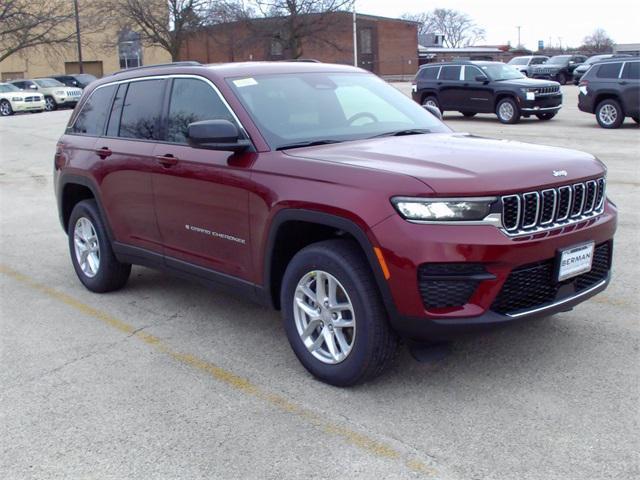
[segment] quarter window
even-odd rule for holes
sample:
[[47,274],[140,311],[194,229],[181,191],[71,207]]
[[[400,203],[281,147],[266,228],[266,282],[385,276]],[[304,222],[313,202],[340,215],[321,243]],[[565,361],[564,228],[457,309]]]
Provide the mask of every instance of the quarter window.
[[440,73],[440,80],[459,80],[460,76],[461,66],[443,66]]
[[611,63],[607,64],[601,64],[596,75],[598,78],[613,79],[618,78],[622,64],[620,63]]
[[150,140],[156,140],[160,139],[159,129],[164,85],[164,80],[157,79],[131,82],[128,88],[124,103],[119,130],[120,137]]
[[234,122],[232,115],[217,93],[206,83],[202,80],[177,78],[173,81],[168,118],[168,141],[176,143],[186,143],[187,130],[189,123],[205,120],[213,120],[222,119]]
[[70,130],[73,133],[99,136],[103,135],[106,122],[108,117],[115,86],[110,85],[95,90],[82,108]]
[[640,80],[640,62],[629,62],[625,63],[624,70],[623,68],[622,78],[629,79]]

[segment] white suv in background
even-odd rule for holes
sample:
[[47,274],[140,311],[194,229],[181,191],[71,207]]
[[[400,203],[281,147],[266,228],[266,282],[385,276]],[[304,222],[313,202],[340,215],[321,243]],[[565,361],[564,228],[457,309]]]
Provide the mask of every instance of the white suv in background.
[[519,56],[511,59],[508,63],[519,71],[525,76],[529,76],[529,70],[530,66],[543,64],[550,58],[546,56]]
[[82,89],[74,87],[67,87],[62,83],[52,78],[39,78],[30,80],[18,80],[10,82],[22,90],[41,93],[45,99],[45,107],[47,111],[51,111],[63,106],[75,107],[82,94]]
[[40,112],[45,110],[45,103],[44,96],[38,93],[24,92],[12,84],[4,83],[0,83],[0,116],[9,116],[16,112],[22,112],[26,111],[35,112]]

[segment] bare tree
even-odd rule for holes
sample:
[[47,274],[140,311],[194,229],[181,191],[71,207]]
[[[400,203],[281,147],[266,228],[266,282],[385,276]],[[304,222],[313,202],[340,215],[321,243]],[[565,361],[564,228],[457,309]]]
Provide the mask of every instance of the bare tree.
[[0,62],[12,55],[25,49],[57,45],[68,45],[76,40],[76,32],[73,25],[74,15],[72,3],[64,0],[0,0]]
[[603,28],[597,28],[589,35],[584,38],[581,49],[594,53],[609,53],[613,51],[614,41]]
[[282,43],[283,56],[294,59],[303,57],[303,44],[308,40],[323,43],[338,48],[337,44],[332,37],[330,31],[331,18],[334,13],[347,10],[353,6],[353,0],[256,0],[257,7],[263,15],[270,18],[270,22],[262,24],[270,29],[266,34],[271,36],[273,40]]
[[252,43],[253,39],[251,34],[253,29],[250,20],[256,16],[255,9],[250,5],[245,4],[243,0],[226,0],[214,2],[210,5],[207,11],[203,16],[204,26],[214,26],[217,34],[210,37],[213,42],[217,44],[220,49],[227,52],[228,60],[232,62],[237,60],[236,56],[246,46]]
[[211,0],[112,0],[112,10],[118,13],[118,18],[125,19],[121,26],[123,28],[129,28],[140,33],[144,44],[161,47],[169,53],[174,61],[179,59],[180,52],[188,32],[195,29],[204,24],[204,18],[211,4]]
[[424,34],[431,33],[444,35],[444,39],[443,43],[445,47],[456,48],[467,46],[485,38],[485,30],[474,22],[467,14],[453,9],[437,8],[430,12],[419,14],[405,14],[403,18],[421,22],[419,33]]
[[405,13],[401,15],[401,18],[406,20],[413,21],[418,23],[418,35],[423,35],[436,32],[431,31],[429,25],[428,27],[427,22],[430,13],[424,12],[422,13]]

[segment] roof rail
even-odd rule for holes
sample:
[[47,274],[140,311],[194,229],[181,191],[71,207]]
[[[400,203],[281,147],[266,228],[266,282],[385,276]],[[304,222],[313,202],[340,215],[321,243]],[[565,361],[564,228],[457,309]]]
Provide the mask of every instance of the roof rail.
[[120,70],[113,73],[110,75],[116,75],[122,73],[135,71],[159,67],[172,66],[201,66],[201,63],[197,61],[178,61],[176,62],[148,65]]
[[286,59],[282,61],[287,62],[294,62],[313,63],[322,63],[322,62],[316,59],[306,58],[298,58],[294,59]]

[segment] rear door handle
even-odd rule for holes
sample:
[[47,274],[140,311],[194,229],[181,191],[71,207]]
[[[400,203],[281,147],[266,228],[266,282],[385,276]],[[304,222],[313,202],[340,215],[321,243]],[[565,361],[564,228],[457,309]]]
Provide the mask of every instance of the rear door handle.
[[163,167],[168,168],[172,167],[178,163],[178,159],[172,155],[170,154],[166,154],[164,155],[159,155],[155,156],[156,159],[158,163],[160,163]]
[[112,155],[113,152],[107,147],[101,147],[103,148],[96,149],[95,152],[101,159],[104,159]]

